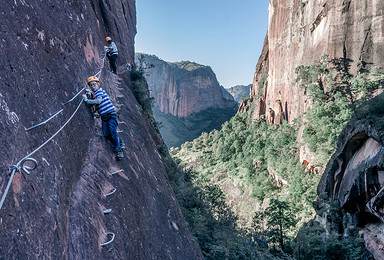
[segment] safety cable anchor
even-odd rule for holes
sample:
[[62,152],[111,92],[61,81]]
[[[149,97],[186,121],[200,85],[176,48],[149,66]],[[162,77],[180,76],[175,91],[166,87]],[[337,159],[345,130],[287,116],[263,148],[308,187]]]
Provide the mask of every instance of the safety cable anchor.
[[[38,164],[36,160],[30,157],[28,158],[23,159],[20,163],[20,168],[22,171],[23,172],[29,175],[31,171],[37,168]],[[32,166],[26,165],[24,164],[27,162],[32,162],[33,164]]]
[[12,165],[10,168],[9,174],[12,174],[13,171],[18,172],[20,172],[20,167],[15,166],[17,165]]

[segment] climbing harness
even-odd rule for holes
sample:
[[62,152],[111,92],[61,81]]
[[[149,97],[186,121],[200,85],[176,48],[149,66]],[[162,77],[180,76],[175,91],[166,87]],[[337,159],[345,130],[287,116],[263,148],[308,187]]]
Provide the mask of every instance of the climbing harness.
[[[38,164],[36,160],[31,157],[33,155],[42,148],[55,137],[58,133],[62,131],[65,126],[70,122],[79,109],[84,100],[85,99],[81,99],[75,110],[66,122],[49,138],[37,148],[27,155],[14,165],[10,169],[10,177],[0,201],[0,211],[2,207],[5,200],[14,177],[17,172],[24,173],[29,175],[31,171],[37,168]],[[33,126],[26,129],[26,131],[29,131],[47,123],[48,122],[59,114],[62,113],[63,109],[60,109],[45,120]],[[101,65],[100,69],[94,76],[100,78],[101,73],[105,63],[106,51],[101,60]],[[69,103],[73,101],[87,87],[83,87],[69,100],[61,105],[64,106]],[[100,245],[105,246],[113,242],[115,234],[111,232],[107,232],[106,235],[113,237],[107,242]],[[106,197],[115,193],[117,189],[115,188],[108,193],[104,195]],[[106,214],[110,213],[113,209],[107,209],[102,212]],[[110,174],[112,175],[124,171],[120,170]]]
[[[29,174],[31,170],[34,170],[37,166],[37,161],[30,157],[39,150],[43,147],[57,135],[72,119],[77,112],[81,105],[84,99],[82,99],[73,113],[70,117],[64,124],[61,128],[42,144],[37,148],[19,161],[17,164],[12,166],[10,170],[11,174],[9,179],[5,190],[0,201],[0,211],[7,195],[14,176],[18,172],[23,172]],[[63,111],[62,108],[47,119],[25,130],[29,131],[40,126],[45,124]],[[85,88],[81,88],[71,99],[61,105],[65,105],[73,101]],[[107,56],[105,52],[101,61],[101,66],[99,71],[95,75],[95,76],[100,74],[104,66],[105,57]],[[33,166],[23,165],[28,161],[33,162]]]

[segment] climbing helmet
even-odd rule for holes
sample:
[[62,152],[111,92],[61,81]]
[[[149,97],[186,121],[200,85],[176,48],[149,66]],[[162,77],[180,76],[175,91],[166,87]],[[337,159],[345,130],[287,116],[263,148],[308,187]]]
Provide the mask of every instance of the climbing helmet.
[[95,76],[91,76],[87,79],[87,83],[89,86],[90,83],[95,81],[98,82],[99,82],[99,79]]

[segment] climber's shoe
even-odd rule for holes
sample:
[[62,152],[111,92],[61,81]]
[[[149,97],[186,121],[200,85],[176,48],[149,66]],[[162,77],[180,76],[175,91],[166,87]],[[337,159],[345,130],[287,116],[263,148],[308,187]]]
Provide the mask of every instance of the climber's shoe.
[[121,149],[120,147],[120,149],[116,149],[116,159],[119,161],[123,159],[124,157],[124,155]]
[[119,144],[122,149],[125,148],[125,142],[121,139],[119,137]]

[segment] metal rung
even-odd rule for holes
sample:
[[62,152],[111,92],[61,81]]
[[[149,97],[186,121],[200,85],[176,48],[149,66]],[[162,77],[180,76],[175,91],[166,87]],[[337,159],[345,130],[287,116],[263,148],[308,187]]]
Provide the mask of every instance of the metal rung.
[[111,241],[112,243],[115,237],[115,234],[111,232],[107,232],[106,235],[109,236],[107,235],[112,235],[112,239],[109,241],[102,244],[101,245],[101,246],[105,246],[111,243]]
[[104,214],[108,214],[109,213],[113,210],[111,209],[107,209],[103,211]]
[[103,195],[106,197],[113,194],[114,193],[115,193],[117,189],[115,187],[110,193]]
[[110,173],[110,175],[112,175],[125,171],[122,169],[120,170],[119,170],[115,172]]

